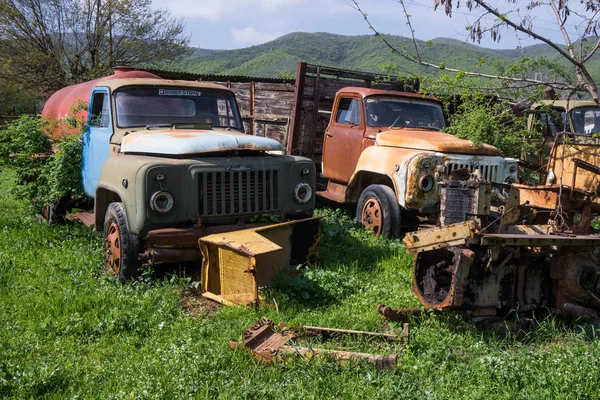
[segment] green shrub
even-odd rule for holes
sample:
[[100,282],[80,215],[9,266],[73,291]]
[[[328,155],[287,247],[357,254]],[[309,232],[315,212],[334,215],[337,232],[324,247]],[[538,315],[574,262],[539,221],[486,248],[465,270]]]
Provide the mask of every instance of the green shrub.
[[18,196],[26,199],[39,206],[50,205],[67,196],[74,198],[79,198],[83,196],[81,181],[81,134],[67,135],[54,139],[51,133],[56,129],[56,122],[45,120],[35,116],[24,115],[0,131],[0,166],[9,167],[15,171],[15,185],[12,191]]
[[528,149],[530,140],[541,136],[538,132],[531,131],[526,128],[527,124],[526,117],[517,117],[510,110],[510,106],[504,102],[498,102],[494,104],[486,104],[489,100],[468,99],[458,107],[457,113],[451,117],[451,125],[444,130],[460,138],[471,140],[477,146],[485,143],[497,147],[503,156],[520,158]]

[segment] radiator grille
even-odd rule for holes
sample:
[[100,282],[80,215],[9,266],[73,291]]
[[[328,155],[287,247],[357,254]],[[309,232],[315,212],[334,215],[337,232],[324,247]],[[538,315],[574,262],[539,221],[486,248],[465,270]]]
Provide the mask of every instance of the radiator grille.
[[492,182],[498,182],[503,180],[499,175],[499,166],[496,164],[490,164],[480,163],[477,167],[473,166],[470,162],[450,162],[446,164],[447,166],[447,173],[448,175],[453,171],[458,169],[467,168],[472,174],[475,170],[479,170],[481,174],[481,179],[483,179]]
[[221,171],[198,174],[199,204],[199,212],[201,216],[222,216],[251,213],[269,212],[278,210],[278,187],[277,170],[269,171]]

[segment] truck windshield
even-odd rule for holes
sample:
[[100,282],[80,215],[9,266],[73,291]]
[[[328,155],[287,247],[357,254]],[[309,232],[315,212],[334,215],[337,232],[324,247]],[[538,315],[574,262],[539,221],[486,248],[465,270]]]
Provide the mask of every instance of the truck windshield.
[[237,107],[233,94],[223,91],[200,88],[154,87],[125,87],[117,91],[115,96],[117,125],[122,128],[153,125],[170,125],[174,123],[210,123],[214,127],[231,128],[241,130],[242,126]]
[[377,127],[413,127],[439,130],[445,127],[445,122],[441,106],[438,103],[424,99],[415,99],[392,96],[371,96],[365,99],[366,120],[368,126]]
[[532,128],[542,133],[543,137],[555,137],[560,132],[564,130],[566,117],[566,113],[564,109],[560,108],[553,108],[548,110],[544,110],[543,112],[535,112],[533,122]]
[[589,135],[600,132],[600,107],[588,106],[586,107],[578,107],[570,111],[570,115],[573,125],[573,129],[574,133],[585,134]]

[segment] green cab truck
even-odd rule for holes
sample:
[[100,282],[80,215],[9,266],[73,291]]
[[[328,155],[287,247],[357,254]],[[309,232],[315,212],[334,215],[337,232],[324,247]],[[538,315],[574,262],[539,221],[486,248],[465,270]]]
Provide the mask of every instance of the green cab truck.
[[315,165],[309,158],[281,154],[281,144],[274,140],[245,134],[234,93],[222,86],[211,83],[167,80],[145,71],[117,68],[114,75],[62,89],[49,98],[43,110],[43,117],[61,120],[69,114],[69,109],[79,101],[89,102],[87,111],[80,111],[77,116],[87,121],[83,135],[82,176],[84,192],[95,201],[93,215],[89,215],[88,222],[104,232],[106,266],[124,279],[135,277],[141,264],[152,264],[198,261],[202,258],[198,244],[199,238],[208,234],[242,229],[259,220],[280,221],[312,216],[315,200]]

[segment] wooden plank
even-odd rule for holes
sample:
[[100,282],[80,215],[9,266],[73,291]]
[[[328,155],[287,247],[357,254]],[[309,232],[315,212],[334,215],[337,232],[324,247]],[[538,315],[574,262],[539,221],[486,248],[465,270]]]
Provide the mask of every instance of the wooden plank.
[[292,96],[295,91],[295,85],[288,83],[273,83],[255,82],[255,89],[258,91],[265,91],[290,92]]

